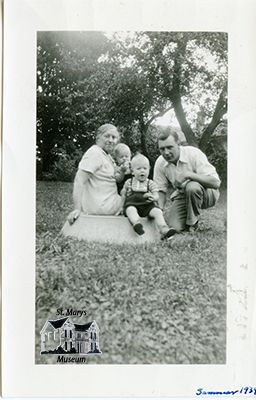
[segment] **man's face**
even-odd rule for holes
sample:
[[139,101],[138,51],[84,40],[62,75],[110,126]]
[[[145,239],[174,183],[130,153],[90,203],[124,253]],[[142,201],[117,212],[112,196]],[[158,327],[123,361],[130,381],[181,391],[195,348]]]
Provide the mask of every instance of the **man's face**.
[[108,153],[110,153],[112,152],[114,147],[117,143],[119,139],[119,134],[116,128],[110,128],[104,133],[98,137],[96,141],[97,145],[101,147],[102,149]]
[[161,154],[168,163],[172,163],[176,164],[179,159],[180,154],[180,150],[179,145],[172,136],[170,136],[166,139],[164,140],[159,140],[158,144],[159,148]]

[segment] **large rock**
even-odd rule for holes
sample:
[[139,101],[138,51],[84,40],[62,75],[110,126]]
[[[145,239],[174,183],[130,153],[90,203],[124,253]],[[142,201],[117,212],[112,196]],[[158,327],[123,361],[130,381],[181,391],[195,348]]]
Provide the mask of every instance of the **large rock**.
[[103,242],[122,243],[127,242],[137,244],[148,242],[154,242],[160,240],[160,236],[155,225],[154,221],[144,218],[140,219],[144,227],[145,234],[141,236],[135,233],[127,218],[122,216],[105,216],[87,215],[81,214],[77,220],[71,225],[66,221],[62,229],[62,234],[65,236],[75,237],[82,240]]

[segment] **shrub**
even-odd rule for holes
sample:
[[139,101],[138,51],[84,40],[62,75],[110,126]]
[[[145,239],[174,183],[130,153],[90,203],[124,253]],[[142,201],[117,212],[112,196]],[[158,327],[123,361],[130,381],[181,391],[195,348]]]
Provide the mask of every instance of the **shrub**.
[[60,149],[59,156],[58,160],[54,162],[53,167],[51,172],[43,173],[42,180],[53,181],[73,182],[77,169],[78,165],[83,153],[81,150],[76,150],[71,153],[73,154],[68,154],[65,149]]
[[218,136],[213,136],[209,142],[207,147],[206,154],[210,163],[212,163],[215,167],[221,179],[223,188],[224,187],[226,187],[227,183],[227,150],[225,140],[225,138]]

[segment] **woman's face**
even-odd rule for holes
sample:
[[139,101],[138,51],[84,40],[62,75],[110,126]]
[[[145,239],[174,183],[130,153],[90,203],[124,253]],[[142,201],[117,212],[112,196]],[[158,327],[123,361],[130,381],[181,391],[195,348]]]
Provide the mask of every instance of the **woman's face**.
[[110,153],[112,152],[117,143],[119,139],[119,134],[116,128],[109,128],[107,131],[99,136],[98,137],[96,141],[97,145],[102,148],[105,152]]

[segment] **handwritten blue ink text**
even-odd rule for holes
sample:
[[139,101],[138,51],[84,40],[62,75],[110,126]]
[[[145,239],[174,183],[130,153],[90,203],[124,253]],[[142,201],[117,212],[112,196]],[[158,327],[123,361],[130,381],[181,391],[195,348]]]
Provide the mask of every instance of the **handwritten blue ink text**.
[[235,390],[214,391],[207,391],[202,388],[198,388],[196,394],[197,395],[231,395],[242,394],[246,395],[247,394],[251,394],[256,395],[256,387],[253,387],[250,386],[246,387],[242,387],[241,389]]

